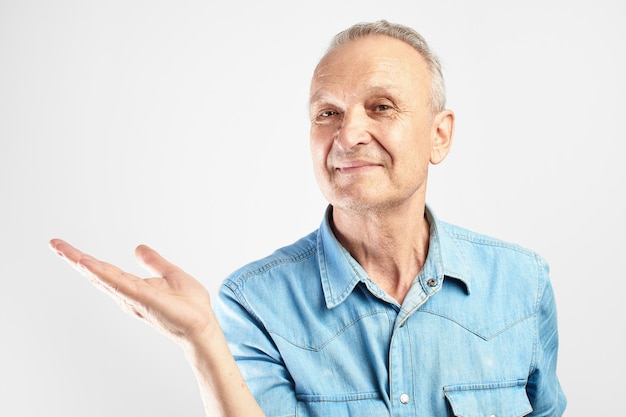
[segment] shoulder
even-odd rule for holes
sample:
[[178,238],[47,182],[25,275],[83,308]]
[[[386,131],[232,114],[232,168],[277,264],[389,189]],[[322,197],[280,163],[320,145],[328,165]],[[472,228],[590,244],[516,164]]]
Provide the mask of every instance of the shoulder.
[[483,289],[489,293],[498,287],[507,293],[516,292],[524,293],[531,291],[533,297],[539,297],[548,283],[549,267],[545,259],[533,250],[515,243],[477,232],[445,222],[438,221],[436,231],[441,247],[441,256],[448,272],[452,275],[458,274],[473,290]]
[[480,233],[446,222],[438,221],[437,225],[460,245],[464,245],[478,249],[487,249],[491,248],[500,249],[504,251],[510,251],[517,253],[521,256],[537,257],[538,255],[535,251],[515,243],[488,235]]
[[257,281],[262,278],[272,279],[279,276],[286,277],[294,277],[293,271],[297,270],[313,261],[315,261],[318,249],[317,241],[319,232],[315,231],[291,244],[278,249],[271,254],[267,256],[249,263],[236,270],[224,280],[223,285],[232,289],[232,290],[241,289],[252,281]]
[[449,264],[455,265],[455,272],[459,272],[474,294],[484,293],[486,301],[496,294],[501,294],[505,298],[510,299],[511,294],[528,297],[527,302],[534,304],[539,300],[549,283],[549,266],[545,259],[533,250],[515,243],[477,232],[445,222],[437,222],[438,233],[442,242],[442,256],[444,260],[452,260]]
[[[440,292],[442,296],[432,298],[426,309],[439,315],[451,318],[482,337],[488,339],[534,315],[538,311],[547,288],[550,288],[547,262],[534,251],[515,243],[472,231],[449,223],[438,222],[436,232],[441,243],[441,256],[445,271],[444,284]],[[459,282],[463,282],[465,291],[460,291]]]
[[446,236],[458,250],[460,250],[469,255],[473,255],[480,256],[481,261],[494,260],[502,260],[502,258],[509,260],[517,260],[520,262],[529,262],[533,264],[539,264],[547,266],[545,259],[535,251],[519,244],[488,235],[480,233],[446,222],[438,221],[437,225],[439,234]]
[[293,243],[278,249],[268,256],[252,262],[236,270],[223,281],[214,305],[220,321],[225,323],[229,316],[251,315],[260,323],[273,323],[290,314],[301,305],[314,305],[321,308],[324,302],[318,256],[318,233],[315,231]]

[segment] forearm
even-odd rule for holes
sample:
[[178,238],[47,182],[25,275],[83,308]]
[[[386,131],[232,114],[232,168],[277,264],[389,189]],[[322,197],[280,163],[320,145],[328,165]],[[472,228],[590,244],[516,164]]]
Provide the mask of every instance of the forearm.
[[199,387],[205,410],[207,416],[238,417],[260,417],[264,414],[248,387],[231,353],[221,328],[217,327],[212,330],[187,343],[182,347],[194,371]]

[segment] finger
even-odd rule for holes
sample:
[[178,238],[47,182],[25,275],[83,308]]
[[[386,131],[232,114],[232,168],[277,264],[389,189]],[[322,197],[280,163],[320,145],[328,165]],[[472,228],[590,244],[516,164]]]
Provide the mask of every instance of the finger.
[[[90,258],[90,256],[77,249],[68,243],[60,239],[54,239],[49,242],[50,248],[59,256],[66,261],[81,274],[87,277],[96,285],[95,277],[90,273],[84,267],[80,265],[80,261]],[[99,287],[103,287],[102,283],[100,283]]]
[[60,239],[52,239],[49,243],[49,247],[54,251],[61,257],[70,263],[75,266],[80,258],[84,255],[83,253],[66,242]]
[[50,241],[50,247],[60,256],[66,260],[80,272],[92,280],[92,282],[105,289],[112,295],[125,299],[125,301],[132,303],[138,302],[142,305],[151,291],[138,291],[139,288],[148,287],[142,279],[130,274],[111,264],[99,260],[78,250],[65,241],[58,239],[54,239]]
[[183,271],[180,268],[163,257],[156,251],[145,245],[140,245],[135,249],[135,254],[137,261],[153,275],[165,278],[170,278],[177,277],[175,276]]

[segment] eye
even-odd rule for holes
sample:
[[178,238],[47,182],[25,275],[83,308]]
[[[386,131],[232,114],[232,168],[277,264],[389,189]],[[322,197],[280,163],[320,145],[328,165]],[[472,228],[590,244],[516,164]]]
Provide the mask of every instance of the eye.
[[334,116],[338,114],[338,112],[333,110],[326,110],[322,112],[319,115],[320,118],[326,118]]
[[390,105],[386,104],[379,104],[375,106],[375,110],[378,111],[387,111],[392,109],[392,107]]
[[315,113],[314,122],[320,124],[327,124],[335,120],[340,113],[339,111],[331,109],[327,109],[323,110],[320,110]]

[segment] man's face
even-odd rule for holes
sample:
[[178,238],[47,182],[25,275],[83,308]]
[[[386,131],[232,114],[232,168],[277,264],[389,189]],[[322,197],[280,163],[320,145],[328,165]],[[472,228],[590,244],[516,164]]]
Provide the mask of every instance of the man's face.
[[398,206],[410,200],[424,199],[427,173],[437,128],[433,128],[430,100],[431,78],[425,63],[420,54],[404,42],[385,36],[369,36],[335,48],[322,59],[312,78],[310,110],[311,124],[311,147],[315,174],[323,194],[335,208],[350,210],[377,210]]

